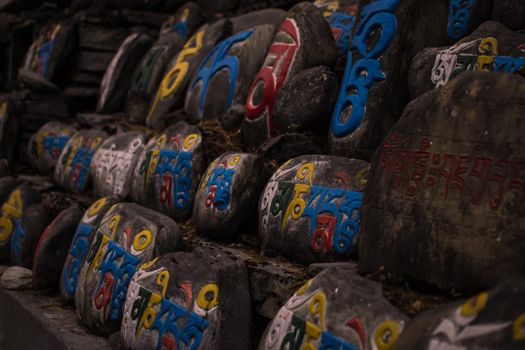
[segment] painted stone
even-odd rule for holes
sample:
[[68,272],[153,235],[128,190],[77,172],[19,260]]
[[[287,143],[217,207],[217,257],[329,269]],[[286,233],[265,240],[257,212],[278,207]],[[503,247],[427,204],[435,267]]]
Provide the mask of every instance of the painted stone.
[[230,19],[232,23],[233,27],[233,33],[236,34],[250,29],[259,26],[266,24],[272,25],[275,31],[281,25],[282,21],[286,18],[287,12],[276,8],[271,8],[257,11],[252,11],[240,16],[234,17]]
[[133,178],[133,172],[146,143],[146,137],[140,132],[128,132],[115,135],[108,138],[99,148],[94,155],[90,169],[90,173],[93,180],[93,187],[94,197],[97,198],[114,195],[118,195],[124,198],[128,197],[131,193],[131,189]]
[[328,129],[326,119],[331,113],[335,104],[338,94],[338,83],[336,75],[327,67],[321,66],[305,70],[290,78],[283,86],[279,92],[276,99],[273,111],[275,129],[281,134],[283,133],[313,131],[318,134],[324,133],[325,136]]
[[407,322],[407,318],[384,298],[380,284],[363,278],[358,275],[351,269],[340,267],[334,267],[325,270],[309,281],[294,294],[281,309],[270,324],[262,338],[258,350],[291,349],[330,349],[337,350],[382,349],[392,349]]
[[525,29],[525,7],[523,2],[518,2],[510,0],[498,0],[494,2],[492,14],[492,19],[501,23],[506,26],[510,29],[516,31]]
[[55,168],[54,177],[55,183],[65,190],[74,193],[83,193],[91,179],[89,173],[90,166],[95,152],[98,148],[108,136],[105,132],[97,130],[81,130],[70,139],[64,148],[58,160]]
[[51,122],[46,124],[35,133],[31,138],[28,144],[28,153],[31,166],[40,173],[48,174],[54,171],[57,161],[70,138],[76,133],[76,130],[72,127],[60,122]]
[[121,201],[121,197],[115,196],[111,197],[105,197],[100,199],[91,205],[85,213],[77,227],[70,246],[69,251],[64,264],[60,278],[60,291],[61,301],[65,304],[73,303],[78,280],[78,276],[83,265],[97,229],[104,216],[109,209]]
[[128,92],[132,79],[133,73],[140,62],[144,54],[148,51],[152,44],[152,40],[147,36],[139,33],[133,33],[124,41],[110,63],[105,72],[101,85],[99,98],[96,111],[99,113],[114,113],[120,111]]
[[311,3],[303,2],[293,7],[288,13],[286,18],[279,28],[269,49],[261,69],[256,76],[250,88],[246,103],[246,116],[242,128],[245,145],[248,149],[254,149],[270,138],[276,136],[276,130],[273,118],[273,109],[276,97],[284,83],[291,77],[303,70],[321,65],[334,68],[337,57],[337,47],[331,33],[330,28],[317,7]]
[[80,206],[76,204],[63,211],[46,227],[41,236],[35,251],[32,267],[33,274],[32,279],[34,289],[40,290],[57,288],[60,278],[60,274],[76,229],[82,217],[83,213]]
[[202,11],[200,5],[195,2],[188,2],[177,8],[176,12],[164,23],[163,22],[160,32],[160,36],[161,38],[166,35],[174,34],[176,35],[185,41],[200,27],[203,22]]
[[15,159],[18,148],[19,120],[18,110],[13,99],[11,98],[3,98],[0,102],[0,158],[6,159],[8,161],[12,161]]
[[116,204],[107,212],[97,230],[79,275],[75,298],[75,304],[78,315],[82,322],[95,333],[106,336],[118,330],[120,325],[124,308],[124,304],[130,281],[141,265],[161,255],[181,249],[182,236],[176,223],[170,218],[151,210],[132,203]]
[[[5,159],[0,159],[0,179],[4,177],[6,177],[10,175],[10,173],[9,162]],[[0,201],[1,203],[1,199]]]
[[46,27],[32,45],[26,55],[23,68],[27,69],[36,73],[41,77],[53,82],[66,62],[68,57],[76,46],[76,20],[66,20],[57,23],[53,23]]
[[361,207],[363,192],[367,184],[367,177],[370,166],[367,162],[337,157],[314,155],[294,158],[280,167],[267,184],[259,203],[259,235],[265,248],[275,250],[291,259],[304,264],[329,261],[339,257],[345,257],[354,252],[357,238],[360,231]]
[[457,41],[468,35],[482,23],[490,18],[493,5],[501,0],[450,0],[449,7],[449,13],[447,30],[448,38],[452,41]]
[[219,20],[214,23],[202,26],[186,43],[181,51],[170,62],[155,96],[150,107],[146,123],[151,128],[157,129],[162,122],[162,118],[167,114],[179,108],[183,105],[187,87],[196,73],[201,62],[215,45],[229,33],[230,22],[226,20]]
[[1,277],[0,283],[1,287],[7,290],[28,290],[32,288],[32,271],[29,269],[17,266],[13,266],[6,269]]
[[183,122],[178,122],[167,129],[149,141],[142,152],[134,170],[132,190],[132,197],[135,202],[179,220],[187,219],[191,214],[194,198],[198,188],[200,179],[205,169],[206,161],[202,139],[202,135],[198,128]]
[[50,220],[47,211],[42,204],[36,203],[24,208],[19,220],[17,220],[13,234],[12,234],[10,251],[11,257],[11,264],[31,269],[33,265],[34,254],[40,238]]
[[484,23],[470,35],[452,46],[444,48],[427,48],[417,55],[412,61],[409,76],[409,85],[412,97],[415,98],[430,90],[444,85],[465,71],[481,71],[498,72],[512,74],[525,74],[525,34],[511,31],[499,23],[490,21]]
[[215,239],[228,240],[237,236],[241,229],[246,229],[249,224],[254,221],[254,214],[257,207],[258,198],[265,183],[262,161],[255,154],[239,153],[226,153],[212,162],[202,180],[195,199],[193,214],[193,222],[198,232]]
[[17,231],[24,209],[29,207],[32,205],[40,202],[40,194],[27,185],[23,184],[14,189],[9,196],[9,197],[2,205],[0,213],[0,262],[5,262],[10,260],[11,245],[17,247],[16,242],[18,236],[14,236]]
[[[441,31],[435,28],[446,28],[448,0],[425,2],[414,0],[382,0],[380,1],[368,1],[361,6],[359,24],[356,28],[348,54],[348,59],[337,102],[333,112],[329,134],[329,150],[331,154],[352,158],[369,159],[377,148],[393,125],[400,117],[405,106],[410,100],[407,80],[409,63],[413,57],[425,47],[444,45],[447,41],[445,30]],[[398,35],[398,33],[414,33],[415,35]]]
[[142,266],[134,276],[128,290],[121,332],[126,348],[133,349],[159,348],[176,349],[207,349],[211,350],[228,349],[246,350],[250,348],[250,335],[249,329],[251,320],[248,276],[246,267],[242,261],[233,258],[217,250],[208,250],[202,253],[191,253],[181,252],[168,254]]
[[[525,224],[525,198],[523,178],[525,171],[523,139],[525,124],[522,123],[525,107],[522,103],[525,90],[525,79],[520,76],[479,72],[465,72],[445,86],[423,95],[408,106],[402,119],[396,124],[375,155],[363,207],[363,231],[359,243],[359,261],[365,269],[371,271],[382,269],[436,285],[444,289],[471,290],[489,288],[502,279],[525,275],[523,228]],[[493,118],[493,111],[497,111],[497,118]]]
[[448,304],[437,309],[420,314],[409,323],[401,334],[394,350],[439,350],[443,349],[458,350],[490,350],[494,349],[509,350],[525,348],[525,284],[523,280],[507,280],[487,292],[483,292],[464,302]]
[[189,86],[185,102],[185,110],[190,120],[199,121],[197,120],[218,118],[235,104],[244,104],[246,100],[250,86],[264,60],[275,33],[275,27],[271,25],[262,25],[236,34],[226,39],[213,48],[202,62],[194,79]]

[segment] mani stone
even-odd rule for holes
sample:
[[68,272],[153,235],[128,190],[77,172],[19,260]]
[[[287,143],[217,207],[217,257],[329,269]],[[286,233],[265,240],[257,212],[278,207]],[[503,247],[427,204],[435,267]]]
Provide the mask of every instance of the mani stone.
[[[221,240],[230,240],[239,234],[242,229],[247,230],[247,226],[257,227],[255,216],[255,212],[261,191],[264,186],[263,165],[261,160],[257,155],[245,153],[226,153],[212,162],[202,180],[195,199],[192,218],[197,231],[209,237]],[[254,225],[249,225],[251,221]]]
[[367,5],[363,5],[360,10],[360,15],[348,56],[347,64],[332,117],[329,134],[329,152],[334,155],[363,159],[370,159],[377,148],[393,125],[401,116],[403,109],[410,100],[408,88],[408,70],[411,59],[425,47],[444,45],[447,41],[445,30],[448,10],[448,1],[391,0],[393,1],[367,1]]
[[18,114],[18,109],[15,104],[14,98],[6,97],[8,98],[1,98],[0,103],[0,158],[7,160],[8,162],[12,162],[17,156],[19,140],[18,138],[19,130],[19,121],[20,117]]
[[192,2],[187,2],[179,7],[173,15],[169,17],[167,21],[163,23],[160,32],[160,38],[166,35],[170,35],[174,34],[181,38],[184,42],[200,27],[204,20],[202,16],[202,9],[199,4]]
[[17,266],[13,266],[6,269],[2,275],[0,280],[0,284],[2,288],[9,290],[28,290],[32,288],[32,271],[29,269]]
[[331,113],[335,104],[338,94],[338,83],[336,75],[329,69],[323,65],[315,68],[308,69],[301,72],[291,78],[286,82],[278,93],[273,111],[275,127],[280,134],[298,132],[312,131],[318,134],[327,132],[327,118]]
[[188,40],[182,49],[170,62],[150,107],[146,123],[148,127],[156,129],[163,124],[162,119],[168,114],[182,107],[183,106],[187,88],[202,62],[210,51],[214,48],[217,43],[230,33],[230,22],[226,20],[219,20],[212,24],[207,24],[198,29],[194,35]]
[[511,29],[517,31],[525,29],[525,7],[523,2],[519,2],[511,0],[496,0],[494,4],[492,12],[492,19],[501,23]]
[[381,285],[375,282],[362,278],[351,269],[343,267],[333,267],[325,270],[309,281],[294,294],[280,310],[268,327],[259,344],[258,350],[301,349],[322,349],[345,350],[370,349],[392,349],[407,322],[407,318],[384,298]]
[[487,292],[481,293],[466,301],[444,305],[435,310],[429,311],[419,315],[408,324],[399,338],[394,350],[446,349],[453,350],[508,350],[523,349],[525,345],[525,284],[523,280],[506,280]]
[[199,186],[199,182],[206,166],[206,159],[202,139],[202,135],[198,128],[183,122],[178,122],[150,140],[142,152],[133,173],[132,196],[134,201],[144,206],[165,214],[177,220],[184,220],[190,217],[194,198]]
[[84,263],[86,257],[97,229],[104,216],[109,209],[122,200],[119,196],[103,197],[91,205],[85,213],[79,223],[73,238],[63,267],[59,285],[61,301],[65,304],[71,304],[73,303],[78,280],[78,276],[81,268]]
[[106,70],[101,84],[99,97],[96,112],[102,114],[119,112],[124,102],[131,84],[133,73],[144,55],[152,45],[152,41],[148,36],[137,33],[133,33],[122,43]]
[[360,231],[361,207],[363,192],[367,185],[367,178],[370,167],[368,162],[339,157],[313,155],[294,158],[278,169],[267,184],[259,203],[259,234],[264,248],[275,250],[287,257],[303,264],[329,261],[341,257],[346,257],[355,251],[356,240]]
[[124,309],[124,303],[130,281],[141,265],[157,257],[180,249],[182,245],[182,236],[176,222],[164,215],[132,203],[123,203],[115,205],[107,212],[97,230],[85,261],[80,272],[75,297],[75,304],[78,316],[89,329],[97,334],[107,336],[119,329]]
[[245,263],[232,257],[219,250],[208,250],[201,252],[188,253],[182,252],[168,254],[142,266],[134,276],[128,290],[121,333],[125,347],[129,349],[152,349],[165,347],[167,349],[196,349],[219,350],[225,349],[248,350],[250,346],[250,333],[251,311],[248,275]]
[[34,254],[40,238],[50,220],[47,211],[42,204],[38,203],[29,206],[24,209],[19,220],[17,220],[14,231],[11,238],[11,264],[31,269],[33,265]]
[[131,189],[134,169],[143,150],[146,142],[146,137],[140,132],[128,132],[115,135],[108,138],[98,149],[93,157],[90,169],[91,176],[93,180],[93,187],[94,197],[97,198],[114,195],[118,195],[124,198],[128,197],[131,193]]
[[363,207],[363,228],[359,243],[359,261],[367,271],[385,270],[436,285],[444,289],[471,290],[489,288],[503,278],[525,277],[525,244],[523,228],[525,224],[525,150],[523,136],[525,132],[523,96],[525,92],[525,78],[513,75],[481,72],[465,72],[441,88],[431,91],[412,102],[406,109],[402,119],[396,124],[375,155]]
[[34,289],[41,290],[53,289],[57,288],[60,278],[60,274],[76,229],[82,217],[83,213],[79,205],[76,204],[63,211],[44,229],[34,253],[34,259],[32,267],[33,274],[32,279]]
[[11,256],[11,240],[16,231],[25,209],[32,205],[40,202],[40,194],[27,185],[23,184],[15,188],[10,194],[7,200],[2,205],[0,212],[0,262],[6,262],[10,260]]
[[412,61],[409,76],[409,85],[411,93],[413,99],[433,89],[444,85],[465,71],[479,71],[498,72],[512,74],[525,74],[525,34],[511,31],[499,23],[491,21],[484,23],[471,34],[450,47],[428,48],[419,53]]
[[211,50],[207,57],[203,60],[195,77],[189,86],[185,102],[185,110],[190,120],[199,121],[203,119],[217,119],[225,113],[232,105],[241,105],[245,103],[250,86],[264,60],[275,33],[275,27],[271,25],[261,25],[233,35],[221,42]]
[[337,56],[337,47],[333,39],[329,26],[316,6],[310,3],[304,2],[293,7],[287,14],[286,18],[278,29],[262,66],[251,85],[246,102],[246,115],[242,128],[244,142],[247,149],[254,149],[270,138],[277,134],[273,118],[273,109],[276,97],[283,84],[291,77],[303,70],[321,65],[331,68],[335,67]]
[[54,171],[56,163],[68,141],[76,132],[75,128],[59,122],[48,122],[34,134],[33,134],[28,144],[28,153],[31,166],[40,173],[48,174]]
[[80,194],[84,192],[90,180],[89,171],[93,156],[98,148],[108,136],[104,131],[94,130],[82,130],[76,133],[68,142],[64,148],[58,160],[55,168],[54,177],[55,183],[63,189],[69,192]]
[[450,0],[447,30],[449,40],[453,41],[457,41],[468,35],[482,23],[490,18],[494,4],[502,0]]

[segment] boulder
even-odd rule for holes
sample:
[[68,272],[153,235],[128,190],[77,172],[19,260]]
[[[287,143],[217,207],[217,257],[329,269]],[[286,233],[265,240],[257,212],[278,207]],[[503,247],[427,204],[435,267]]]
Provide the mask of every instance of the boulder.
[[101,84],[99,98],[96,111],[99,113],[114,113],[120,111],[128,92],[134,71],[144,55],[152,45],[152,40],[147,36],[142,34],[134,33],[126,38],[119,48],[116,54],[107,68]]
[[244,142],[247,149],[254,149],[270,138],[276,136],[276,130],[273,119],[273,109],[277,94],[285,82],[290,78],[303,70],[321,65],[334,68],[337,57],[337,47],[333,39],[329,26],[316,6],[310,3],[304,2],[293,7],[287,14],[286,18],[279,28],[269,49],[265,60],[250,88],[246,102],[246,117],[242,126]]
[[392,349],[407,322],[407,318],[384,298],[381,285],[375,282],[367,280],[359,276],[351,269],[340,267],[334,267],[325,270],[309,281],[294,294],[280,310],[268,327],[259,344],[258,350],[291,349],[324,349],[343,350],[366,349]]
[[33,288],[39,290],[56,289],[58,286],[63,265],[76,230],[83,213],[80,206],[76,204],[61,212],[45,229],[41,236],[35,251],[32,267],[33,274],[32,278]]
[[287,257],[303,264],[329,261],[342,257],[347,257],[354,252],[357,238],[360,231],[361,207],[363,192],[367,185],[367,177],[370,166],[367,162],[339,157],[313,155],[294,158],[280,167],[267,184],[259,203],[259,234],[264,248],[275,250]]
[[107,212],[97,230],[85,261],[80,272],[75,297],[75,303],[77,314],[84,324],[92,331],[98,334],[107,336],[119,329],[124,309],[124,305],[130,281],[141,265],[157,257],[180,249],[182,244],[182,238],[179,228],[173,220],[159,213],[132,203],[123,203],[115,205]]
[[132,197],[135,202],[179,220],[185,220],[190,216],[195,195],[199,186],[200,178],[205,170],[206,162],[202,140],[202,135],[198,128],[183,122],[178,122],[150,140],[142,152],[133,173]]
[[274,121],[276,130],[281,134],[299,132],[312,131],[318,134],[322,134],[326,135],[329,126],[325,119],[331,114],[338,95],[338,84],[336,75],[329,69],[324,66],[317,67],[305,70],[290,78],[283,86],[277,95],[273,111]]
[[524,3],[510,0],[498,0],[494,1],[494,5],[492,11],[492,20],[497,21],[501,23],[511,29],[517,31],[525,29],[525,8]]
[[208,55],[202,62],[194,79],[189,86],[185,101],[185,110],[190,120],[216,119],[223,115],[232,105],[241,105],[245,103],[250,86],[265,58],[267,51],[275,33],[275,27],[271,25],[261,25],[236,34],[223,41],[213,48]]
[[482,23],[490,18],[493,6],[496,3],[501,0],[450,0],[448,24],[448,38],[452,41],[457,41],[468,35]]
[[40,173],[49,174],[54,171],[56,163],[68,141],[77,132],[74,128],[60,122],[51,122],[46,124],[35,133],[31,138],[28,144],[28,153],[31,166]]
[[133,178],[133,172],[147,140],[144,134],[140,132],[126,132],[109,137],[98,149],[94,155],[90,168],[90,172],[93,182],[93,190],[95,198],[116,195],[126,198],[131,194],[131,189]]
[[525,74],[525,33],[514,32],[497,22],[490,21],[484,23],[471,34],[450,47],[428,48],[419,53],[412,61],[409,76],[409,85],[412,98],[418,97],[430,90],[444,85],[465,71],[485,71],[515,74]]
[[11,193],[6,201],[2,205],[0,213],[0,262],[4,262],[9,261],[10,257],[11,243],[12,235],[17,231],[16,229],[24,212],[24,210],[32,205],[40,202],[40,194],[27,185],[23,184],[15,188]]
[[377,148],[393,125],[400,117],[410,98],[408,91],[408,71],[410,60],[425,47],[443,45],[447,42],[446,29],[448,0],[431,1],[407,0],[383,0],[363,3],[360,12],[359,24],[356,29],[348,55],[348,60],[336,105],[333,112],[329,134],[329,150],[331,154],[352,158],[369,159]]
[[[523,136],[525,132],[523,96],[525,92],[525,78],[513,75],[482,72],[464,72],[445,86],[427,93],[414,101],[407,107],[402,118],[394,127],[375,155],[363,206],[363,229],[359,244],[359,260],[367,271],[383,270],[407,276],[445,289],[474,290],[491,287],[503,278],[525,277],[523,228],[525,224],[525,196],[523,178],[525,171]],[[498,118],[492,117],[495,110]]]
[[255,216],[255,211],[257,207],[257,202],[266,180],[263,174],[263,165],[261,159],[254,154],[240,153],[226,153],[212,162],[202,180],[195,198],[192,220],[198,232],[212,238],[222,240],[229,240],[236,237],[243,229],[245,234],[252,227],[257,227]]
[[217,43],[231,32],[231,25],[229,21],[225,20],[219,20],[211,24],[207,24],[201,27],[186,43],[183,48],[170,62],[155,96],[150,107],[146,123],[150,128],[158,128],[162,123],[162,118],[167,114],[179,108],[183,105],[187,87],[198,69],[200,64]]
[[230,256],[219,250],[208,250],[200,253],[179,252],[165,255],[156,260],[142,266],[134,276],[130,284],[127,295],[124,316],[121,328],[121,336],[126,348],[131,349],[161,348],[174,349],[190,348],[215,350],[226,349],[246,350],[250,348],[250,332],[251,312],[248,275],[245,263]]
[[14,265],[32,269],[35,252],[40,238],[46,227],[49,223],[50,219],[49,215],[45,207],[40,202],[29,206],[24,209],[19,220],[16,221],[15,228],[11,238],[10,248],[11,260],[11,264]]
[[109,209],[121,201],[121,197],[116,196],[102,198],[92,204],[85,213],[77,227],[70,246],[69,251],[64,264],[60,278],[60,291],[61,301],[65,304],[69,304],[73,302],[77,285],[79,273],[87,255],[89,247],[90,247],[97,229],[104,216]]
[[62,188],[67,191],[75,193],[83,193],[91,179],[89,175],[89,171],[93,156],[98,148],[108,136],[105,132],[97,130],[81,130],[70,139],[64,148],[58,160],[55,168],[54,177],[55,183]]
[[444,305],[435,310],[429,311],[419,315],[410,322],[401,334],[394,350],[446,349],[455,350],[490,350],[494,349],[503,350],[522,349],[525,345],[525,284],[523,280],[507,280],[487,292],[481,293],[468,300]]
[[10,267],[5,270],[1,277],[0,284],[4,289],[11,290],[27,290],[31,289],[32,285],[32,271],[29,269],[17,266],[13,266],[15,267]]

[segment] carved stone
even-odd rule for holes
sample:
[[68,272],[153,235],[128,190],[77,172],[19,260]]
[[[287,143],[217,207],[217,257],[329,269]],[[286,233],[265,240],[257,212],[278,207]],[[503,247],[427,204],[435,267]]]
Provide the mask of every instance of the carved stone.
[[448,37],[451,41],[457,41],[468,35],[482,23],[490,18],[493,7],[499,0],[468,0],[464,1],[460,0],[450,0],[448,21],[448,25],[447,29]]

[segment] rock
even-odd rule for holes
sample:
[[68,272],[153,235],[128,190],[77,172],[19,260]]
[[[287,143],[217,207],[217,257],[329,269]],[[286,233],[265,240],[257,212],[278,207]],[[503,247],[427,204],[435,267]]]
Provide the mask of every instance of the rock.
[[123,104],[129,88],[131,84],[131,80],[133,73],[143,56],[152,45],[152,40],[143,34],[133,33],[123,42],[110,64],[107,68],[101,84],[100,93],[96,111],[99,113],[111,113],[118,112]]
[[28,153],[31,166],[40,173],[48,174],[54,171],[56,163],[68,141],[76,132],[75,128],[59,122],[51,122],[46,124],[36,133],[32,136],[28,144]]
[[9,290],[27,290],[31,289],[32,285],[32,271],[26,268],[16,266],[6,269],[3,274],[0,281],[2,288]]
[[185,220],[190,216],[195,195],[199,186],[199,182],[206,166],[206,161],[202,139],[202,135],[199,129],[184,122],[178,122],[167,129],[149,141],[141,154],[133,173],[132,197],[135,202],[179,220]]
[[16,221],[14,231],[12,235],[10,244],[11,264],[31,269],[33,265],[34,254],[41,236],[49,222],[50,218],[44,206],[40,203],[36,203],[25,208],[21,214],[20,219]]
[[[199,28],[204,21],[200,5],[195,2],[188,2],[177,8],[176,11],[167,21],[163,23],[160,31],[160,37],[167,35],[175,34],[176,35],[185,41]],[[168,12],[174,12],[173,10]]]
[[519,2],[508,0],[499,0],[494,2],[492,13],[492,19],[501,23],[512,30],[519,31],[525,29],[525,8],[524,4]]
[[502,72],[512,74],[525,74],[525,34],[514,32],[497,22],[485,22],[471,34],[452,46],[444,48],[427,48],[413,58],[409,74],[409,85],[412,97],[415,99],[430,90],[444,85],[465,71],[483,71]]
[[70,139],[63,150],[58,160],[55,168],[54,177],[56,184],[67,191],[75,193],[83,193],[90,179],[89,170],[95,152],[107,137],[107,133],[97,130],[81,130]]
[[241,230],[249,231],[249,227],[256,227],[255,210],[257,206],[257,202],[266,179],[262,176],[263,168],[261,159],[254,154],[240,153],[226,153],[212,162],[202,180],[198,191],[195,197],[192,219],[198,232],[215,239],[224,240],[229,240],[237,236]]
[[125,198],[131,194],[131,184],[133,180],[133,172],[146,142],[146,136],[140,132],[128,132],[108,137],[95,153],[90,169],[91,178],[93,179],[93,193],[96,198],[117,195]]
[[77,50],[73,56],[72,61],[75,68],[85,71],[97,73],[104,73],[112,61],[114,54],[113,52],[98,51],[81,49]]
[[19,82],[25,87],[30,89],[34,91],[38,91],[44,93],[55,93],[59,92],[59,87],[42,77],[36,73],[27,69],[21,68],[23,69],[19,69],[18,76]]
[[327,269],[309,281],[292,296],[271,322],[262,338],[258,350],[289,349],[376,349],[392,349],[407,321],[407,317],[402,314],[384,298],[380,284],[362,278],[351,269],[341,267]]
[[212,24],[207,24],[201,27],[186,43],[183,48],[172,60],[169,64],[165,74],[150,107],[146,123],[151,128],[158,128],[161,119],[165,115],[177,109],[182,106],[187,88],[191,80],[196,73],[202,61],[218,42],[230,33],[230,22],[226,20],[219,20]]
[[14,189],[20,185],[20,181],[10,176],[0,177],[0,207],[4,202],[8,200],[10,195]]
[[246,350],[250,348],[250,330],[251,314],[248,275],[245,263],[218,250],[209,250],[204,253],[188,253],[182,252],[169,254],[142,266],[134,276],[127,294],[124,317],[121,329],[124,345],[130,349],[139,349],[164,347],[174,349],[193,348],[216,350],[221,349],[233,349]]
[[338,94],[338,84],[336,76],[331,70],[323,66],[305,70],[290,78],[283,86],[277,95],[273,111],[274,124],[278,133],[283,133],[311,131],[325,135],[328,128],[326,117],[330,115],[335,104]]
[[60,274],[76,229],[84,213],[79,205],[74,205],[63,211],[50,223],[42,234],[39,241],[34,254],[32,283],[34,289],[40,290],[57,288],[60,278]]
[[234,131],[239,129],[241,125],[244,118],[245,110],[245,106],[237,104],[228,109],[224,114],[220,116],[220,121],[222,128],[226,131]]
[[[525,200],[523,178],[525,172],[523,139],[525,124],[521,122],[525,107],[522,103],[525,90],[525,79],[519,76],[481,72],[465,72],[441,88],[431,91],[412,102],[375,155],[363,207],[363,229],[359,245],[359,260],[367,271],[385,270],[436,285],[444,289],[471,290],[489,288],[502,279],[525,275],[523,228],[525,224]],[[493,118],[493,111],[497,111],[498,118]]]
[[78,47],[84,49],[102,51],[106,51],[116,53],[118,49],[128,36],[129,32],[126,28],[90,23],[84,21],[79,24],[78,35]]
[[508,350],[524,348],[525,342],[525,333],[524,329],[525,317],[524,311],[525,289],[525,284],[523,280],[507,280],[489,291],[481,293],[466,301],[444,305],[435,310],[429,311],[419,315],[407,324],[394,349],[398,350],[443,349],[459,349],[486,350],[495,349]]
[[286,16],[286,11],[274,8],[270,8],[258,11],[253,11],[246,14],[231,18],[231,20],[233,27],[233,33],[238,33],[263,25],[268,24],[274,27],[274,31],[279,28],[279,27]]
[[500,0],[450,0],[448,27],[448,36],[451,41],[457,41],[468,35],[482,23],[490,18],[492,8],[494,3],[496,3]]
[[118,330],[121,322],[127,290],[132,277],[141,265],[161,255],[181,249],[182,238],[179,228],[173,220],[159,213],[132,203],[116,204],[107,212],[98,228],[78,278],[78,283],[75,295],[75,304],[78,316],[89,329],[98,334],[106,336]]
[[8,97],[0,99],[0,158],[4,159],[8,161],[13,161],[18,148],[19,126],[19,120],[18,109],[13,99]]
[[246,102],[246,116],[242,128],[245,145],[248,149],[256,148],[269,138],[276,136],[276,132],[273,117],[273,108],[277,94],[285,82],[290,78],[303,70],[321,65],[334,68],[337,57],[337,47],[333,39],[329,26],[317,8],[313,4],[304,2],[295,6],[288,12],[287,17],[279,28],[261,69],[252,83]]
[[259,232],[264,248],[273,249],[293,260],[305,264],[330,261],[339,257],[346,257],[355,251],[356,240],[360,230],[361,206],[364,190],[367,185],[367,177],[370,166],[367,162],[337,157],[315,155],[317,156],[301,156],[293,159],[286,163],[275,173],[267,184],[259,203]]
[[3,204],[1,208],[0,225],[0,262],[10,261],[11,254],[10,256],[11,239],[16,230],[17,225],[25,209],[36,203],[40,202],[40,194],[24,184],[19,186],[11,192],[8,199]]
[[[0,179],[4,177],[6,177],[10,175],[10,170],[8,161],[5,159],[0,159]],[[1,203],[1,199],[0,201]]]
[[[423,2],[416,0],[371,1],[361,8],[359,24],[356,29],[348,55],[352,58],[347,64],[336,105],[333,111],[329,136],[329,150],[331,154],[352,158],[369,159],[377,148],[393,125],[400,117],[404,108],[410,99],[408,91],[408,71],[410,60],[425,47],[444,45],[447,41],[445,32],[448,7],[448,1]],[[371,44],[369,38],[375,33],[381,33]],[[436,28],[443,28],[442,32]]]
[[116,196],[101,198],[90,206],[80,221],[72,240],[62,271],[60,279],[60,291],[61,301],[65,304],[69,304],[73,302],[77,285],[79,273],[87,255],[89,247],[90,247],[97,229],[104,216],[109,209],[121,201],[121,197]]

